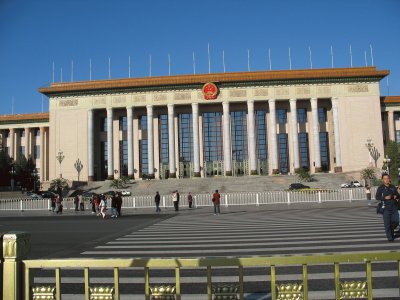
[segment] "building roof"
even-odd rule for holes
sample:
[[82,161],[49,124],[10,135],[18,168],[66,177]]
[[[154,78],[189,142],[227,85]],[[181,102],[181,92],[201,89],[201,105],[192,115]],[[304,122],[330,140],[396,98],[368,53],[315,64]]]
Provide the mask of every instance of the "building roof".
[[381,97],[381,101],[386,104],[391,104],[400,103],[400,96],[383,96],[385,97]]
[[10,123],[15,122],[19,122],[23,121],[24,122],[28,122],[49,121],[49,114],[50,113],[47,112],[43,113],[36,113],[20,114],[0,115],[0,123],[6,123],[4,122]]
[[39,88],[39,92],[48,95],[75,92],[83,92],[103,90],[114,90],[153,87],[183,86],[188,85],[201,85],[208,82],[212,82],[221,84],[230,83],[263,82],[304,80],[328,79],[371,78],[379,80],[390,74],[389,70],[376,70],[376,67],[361,67],[359,68],[345,68],[323,69],[291,70],[269,71],[243,72],[219,73],[210,74],[188,75],[165,76],[155,77],[131,78],[103,80],[84,81],[76,82],[51,83],[50,87],[45,87]]

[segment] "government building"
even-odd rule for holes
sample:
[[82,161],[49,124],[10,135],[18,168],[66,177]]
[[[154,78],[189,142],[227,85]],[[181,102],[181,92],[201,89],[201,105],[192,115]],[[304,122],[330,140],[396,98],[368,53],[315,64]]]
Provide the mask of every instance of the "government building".
[[128,176],[135,179],[152,178],[161,179],[174,178],[292,174],[297,170],[303,168],[313,172],[343,172],[358,171],[372,164],[381,168],[384,156],[384,145],[389,140],[400,142],[400,97],[380,97],[379,82],[389,74],[389,70],[378,70],[374,67],[344,68],[223,73],[53,83],[49,86],[39,88],[39,92],[49,97],[49,112],[0,116],[0,145],[16,161],[23,155],[34,159],[42,181],[52,180],[60,176],[69,180],[98,181]]

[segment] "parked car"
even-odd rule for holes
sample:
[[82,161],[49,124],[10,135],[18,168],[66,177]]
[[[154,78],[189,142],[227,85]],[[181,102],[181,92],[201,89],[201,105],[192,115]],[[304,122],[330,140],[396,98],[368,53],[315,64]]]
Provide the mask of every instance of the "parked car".
[[54,198],[58,195],[55,193],[50,191],[46,191],[41,194],[42,198],[49,199]]
[[307,189],[311,188],[310,187],[310,186],[303,185],[302,183],[292,183],[291,185],[290,183],[289,190],[292,190]]
[[131,196],[131,192],[129,191],[123,190],[122,192],[121,190],[121,195],[124,196]]
[[347,188],[362,187],[362,186],[359,181],[351,181],[348,183],[343,183],[341,184],[341,188]]
[[350,188],[351,187],[349,183],[342,183],[341,186],[341,188]]
[[33,193],[32,193],[28,196],[32,199],[36,199],[39,200],[37,199],[42,199],[44,198],[40,195]]

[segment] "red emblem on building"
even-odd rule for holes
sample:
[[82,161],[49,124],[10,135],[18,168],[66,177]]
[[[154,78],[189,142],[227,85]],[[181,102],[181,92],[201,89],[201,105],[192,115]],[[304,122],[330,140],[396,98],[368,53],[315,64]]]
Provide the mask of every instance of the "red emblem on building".
[[217,86],[213,83],[207,83],[203,85],[202,92],[205,100],[212,100],[217,98],[218,94],[219,91]]

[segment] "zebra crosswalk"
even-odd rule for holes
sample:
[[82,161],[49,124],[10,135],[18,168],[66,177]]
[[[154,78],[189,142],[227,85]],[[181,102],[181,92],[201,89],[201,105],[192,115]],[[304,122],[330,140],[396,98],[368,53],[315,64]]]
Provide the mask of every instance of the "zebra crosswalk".
[[[182,211],[174,216],[80,253],[83,257],[98,258],[173,258],[274,256],[337,253],[359,253],[377,251],[382,252],[397,251],[400,242],[388,243],[385,236],[382,219],[371,207],[357,206],[299,209],[264,209],[244,211],[226,211],[219,215],[214,215],[206,208],[193,211]],[[399,299],[398,276],[396,264],[383,263],[374,265],[373,269],[374,287],[374,299]],[[334,277],[332,265],[310,266],[309,281],[309,299],[334,299]],[[244,275],[246,299],[270,299],[270,268],[245,268]],[[182,299],[206,299],[206,269],[183,269],[181,275],[181,283]],[[143,270],[130,269],[120,273],[121,299],[143,299]],[[277,282],[302,282],[301,266],[279,267]],[[213,268],[213,283],[223,283],[238,282],[238,272],[236,268]],[[341,280],[365,280],[365,266],[348,264],[341,269]],[[175,276],[172,270],[151,270],[150,277],[151,284],[174,284]],[[91,277],[91,282],[108,283],[112,284],[112,279],[95,273]],[[64,279],[63,284],[74,284],[74,277]],[[37,280],[47,282],[46,276]]]

